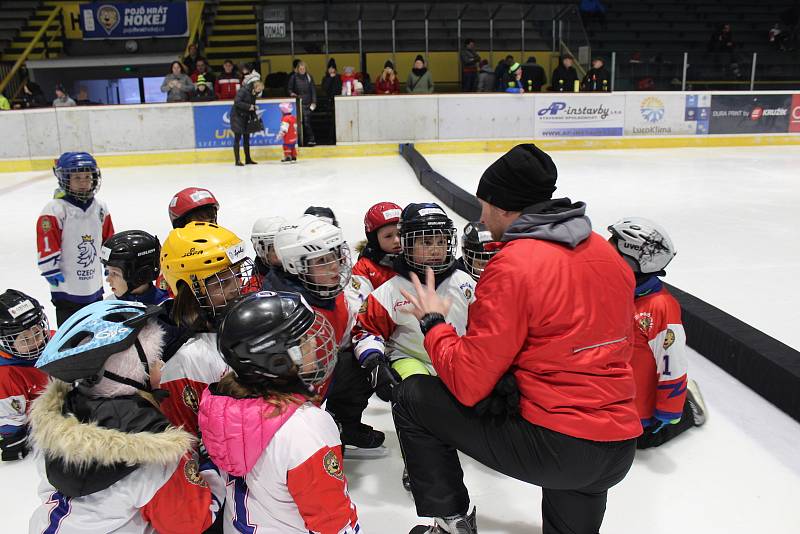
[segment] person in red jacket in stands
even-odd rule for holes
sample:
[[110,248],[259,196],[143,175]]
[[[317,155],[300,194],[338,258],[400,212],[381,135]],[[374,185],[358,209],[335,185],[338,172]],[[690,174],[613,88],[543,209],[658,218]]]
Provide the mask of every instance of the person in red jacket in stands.
[[435,293],[433,273],[429,271],[425,287],[415,278],[415,294],[405,293],[425,335],[424,345],[438,376],[412,376],[394,389],[393,415],[407,466],[418,516],[435,518],[435,525],[426,532],[476,533],[475,509],[469,516],[469,497],[456,451],[461,451],[502,474],[543,487],[543,534],[598,533],[603,519],[608,489],[620,482],[630,469],[642,429],[634,402],[635,384],[630,362],[633,348],[634,278],[631,270],[604,238],[592,231],[584,203],[552,198],[558,171],[549,156],[532,144],[517,145],[484,171],[476,194],[482,205],[481,221],[503,246],[488,263],[476,287],[476,302],[470,305],[467,332],[461,337],[444,319],[450,305]]
[[226,60],[223,64],[223,72],[214,83],[214,92],[218,100],[233,100],[241,85],[241,79],[235,69],[234,63],[230,60]]

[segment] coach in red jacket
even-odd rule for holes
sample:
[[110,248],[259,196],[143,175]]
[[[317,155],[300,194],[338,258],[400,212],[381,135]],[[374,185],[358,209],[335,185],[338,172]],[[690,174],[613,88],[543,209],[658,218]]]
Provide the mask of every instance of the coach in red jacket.
[[642,431],[634,403],[635,387],[631,365],[634,278],[631,270],[603,238],[592,231],[584,203],[552,198],[558,171],[549,156],[532,144],[516,146],[489,167],[482,176],[476,193],[482,204],[481,220],[503,247],[488,263],[476,288],[476,301],[469,309],[467,332],[462,337],[444,320],[449,304],[437,297],[431,272],[425,287],[415,280],[416,295],[408,295],[425,337],[425,346],[439,377],[412,376],[395,389],[394,417],[407,465],[418,515],[436,518],[445,532],[476,532],[456,450],[460,450],[498,472],[543,487],[543,533],[597,534],[604,515],[608,489],[622,480],[633,462],[636,438]]

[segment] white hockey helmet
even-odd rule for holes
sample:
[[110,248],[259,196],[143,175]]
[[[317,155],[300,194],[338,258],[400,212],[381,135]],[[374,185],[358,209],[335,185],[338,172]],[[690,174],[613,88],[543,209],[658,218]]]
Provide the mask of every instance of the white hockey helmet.
[[258,257],[265,263],[269,263],[268,257],[269,247],[273,245],[277,233],[281,226],[285,225],[286,221],[283,217],[263,217],[256,220],[252,228],[251,235],[251,242]]
[[275,236],[274,243],[275,251],[284,268],[288,273],[296,275],[307,290],[314,295],[323,299],[333,299],[347,287],[351,276],[351,258],[349,248],[343,237],[341,229],[313,215],[305,215],[297,220],[284,224]]
[[623,257],[636,273],[649,274],[662,273],[677,253],[672,241],[664,229],[656,223],[648,219],[637,217],[628,217],[620,220],[607,228],[612,235],[612,242]]

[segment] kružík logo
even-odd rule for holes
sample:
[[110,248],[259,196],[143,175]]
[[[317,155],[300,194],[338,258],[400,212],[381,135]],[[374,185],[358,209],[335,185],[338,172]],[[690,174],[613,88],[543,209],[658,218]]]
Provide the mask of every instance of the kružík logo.
[[797,94],[793,96],[791,107],[789,132],[800,132],[800,95]]

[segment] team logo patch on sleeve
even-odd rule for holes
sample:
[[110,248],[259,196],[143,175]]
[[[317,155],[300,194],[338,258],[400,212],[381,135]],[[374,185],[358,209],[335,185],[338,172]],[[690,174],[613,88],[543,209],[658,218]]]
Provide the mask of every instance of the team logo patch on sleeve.
[[354,277],[351,278],[351,283],[352,287],[356,290],[359,290],[361,286],[361,283]]
[[368,300],[365,300],[361,305],[358,312],[359,314],[366,313],[368,309]]
[[51,230],[52,226],[50,220],[47,218],[42,218],[40,224],[41,229],[43,233],[47,233]]
[[201,475],[200,475],[198,463],[196,460],[193,459],[186,462],[184,468],[184,474],[187,481],[194,485],[203,487],[207,487],[207,484]]
[[23,412],[22,402],[18,399],[12,399],[11,404],[10,403],[12,410],[13,410],[19,414],[22,414]]
[[184,387],[182,394],[182,399],[185,405],[191,409],[195,412],[198,412],[199,408],[199,403],[198,396],[196,392],[192,387],[188,385]]
[[343,480],[344,476],[342,467],[341,463],[333,450],[329,450],[325,455],[323,459],[323,464],[326,471],[329,475],[339,480]]
[[665,337],[663,344],[663,349],[667,349],[674,344],[675,340],[675,334],[673,330],[671,329],[667,329]]
[[641,332],[646,335],[648,334],[652,326],[652,317],[650,313],[646,312],[643,312],[636,315],[635,318],[636,323]]

